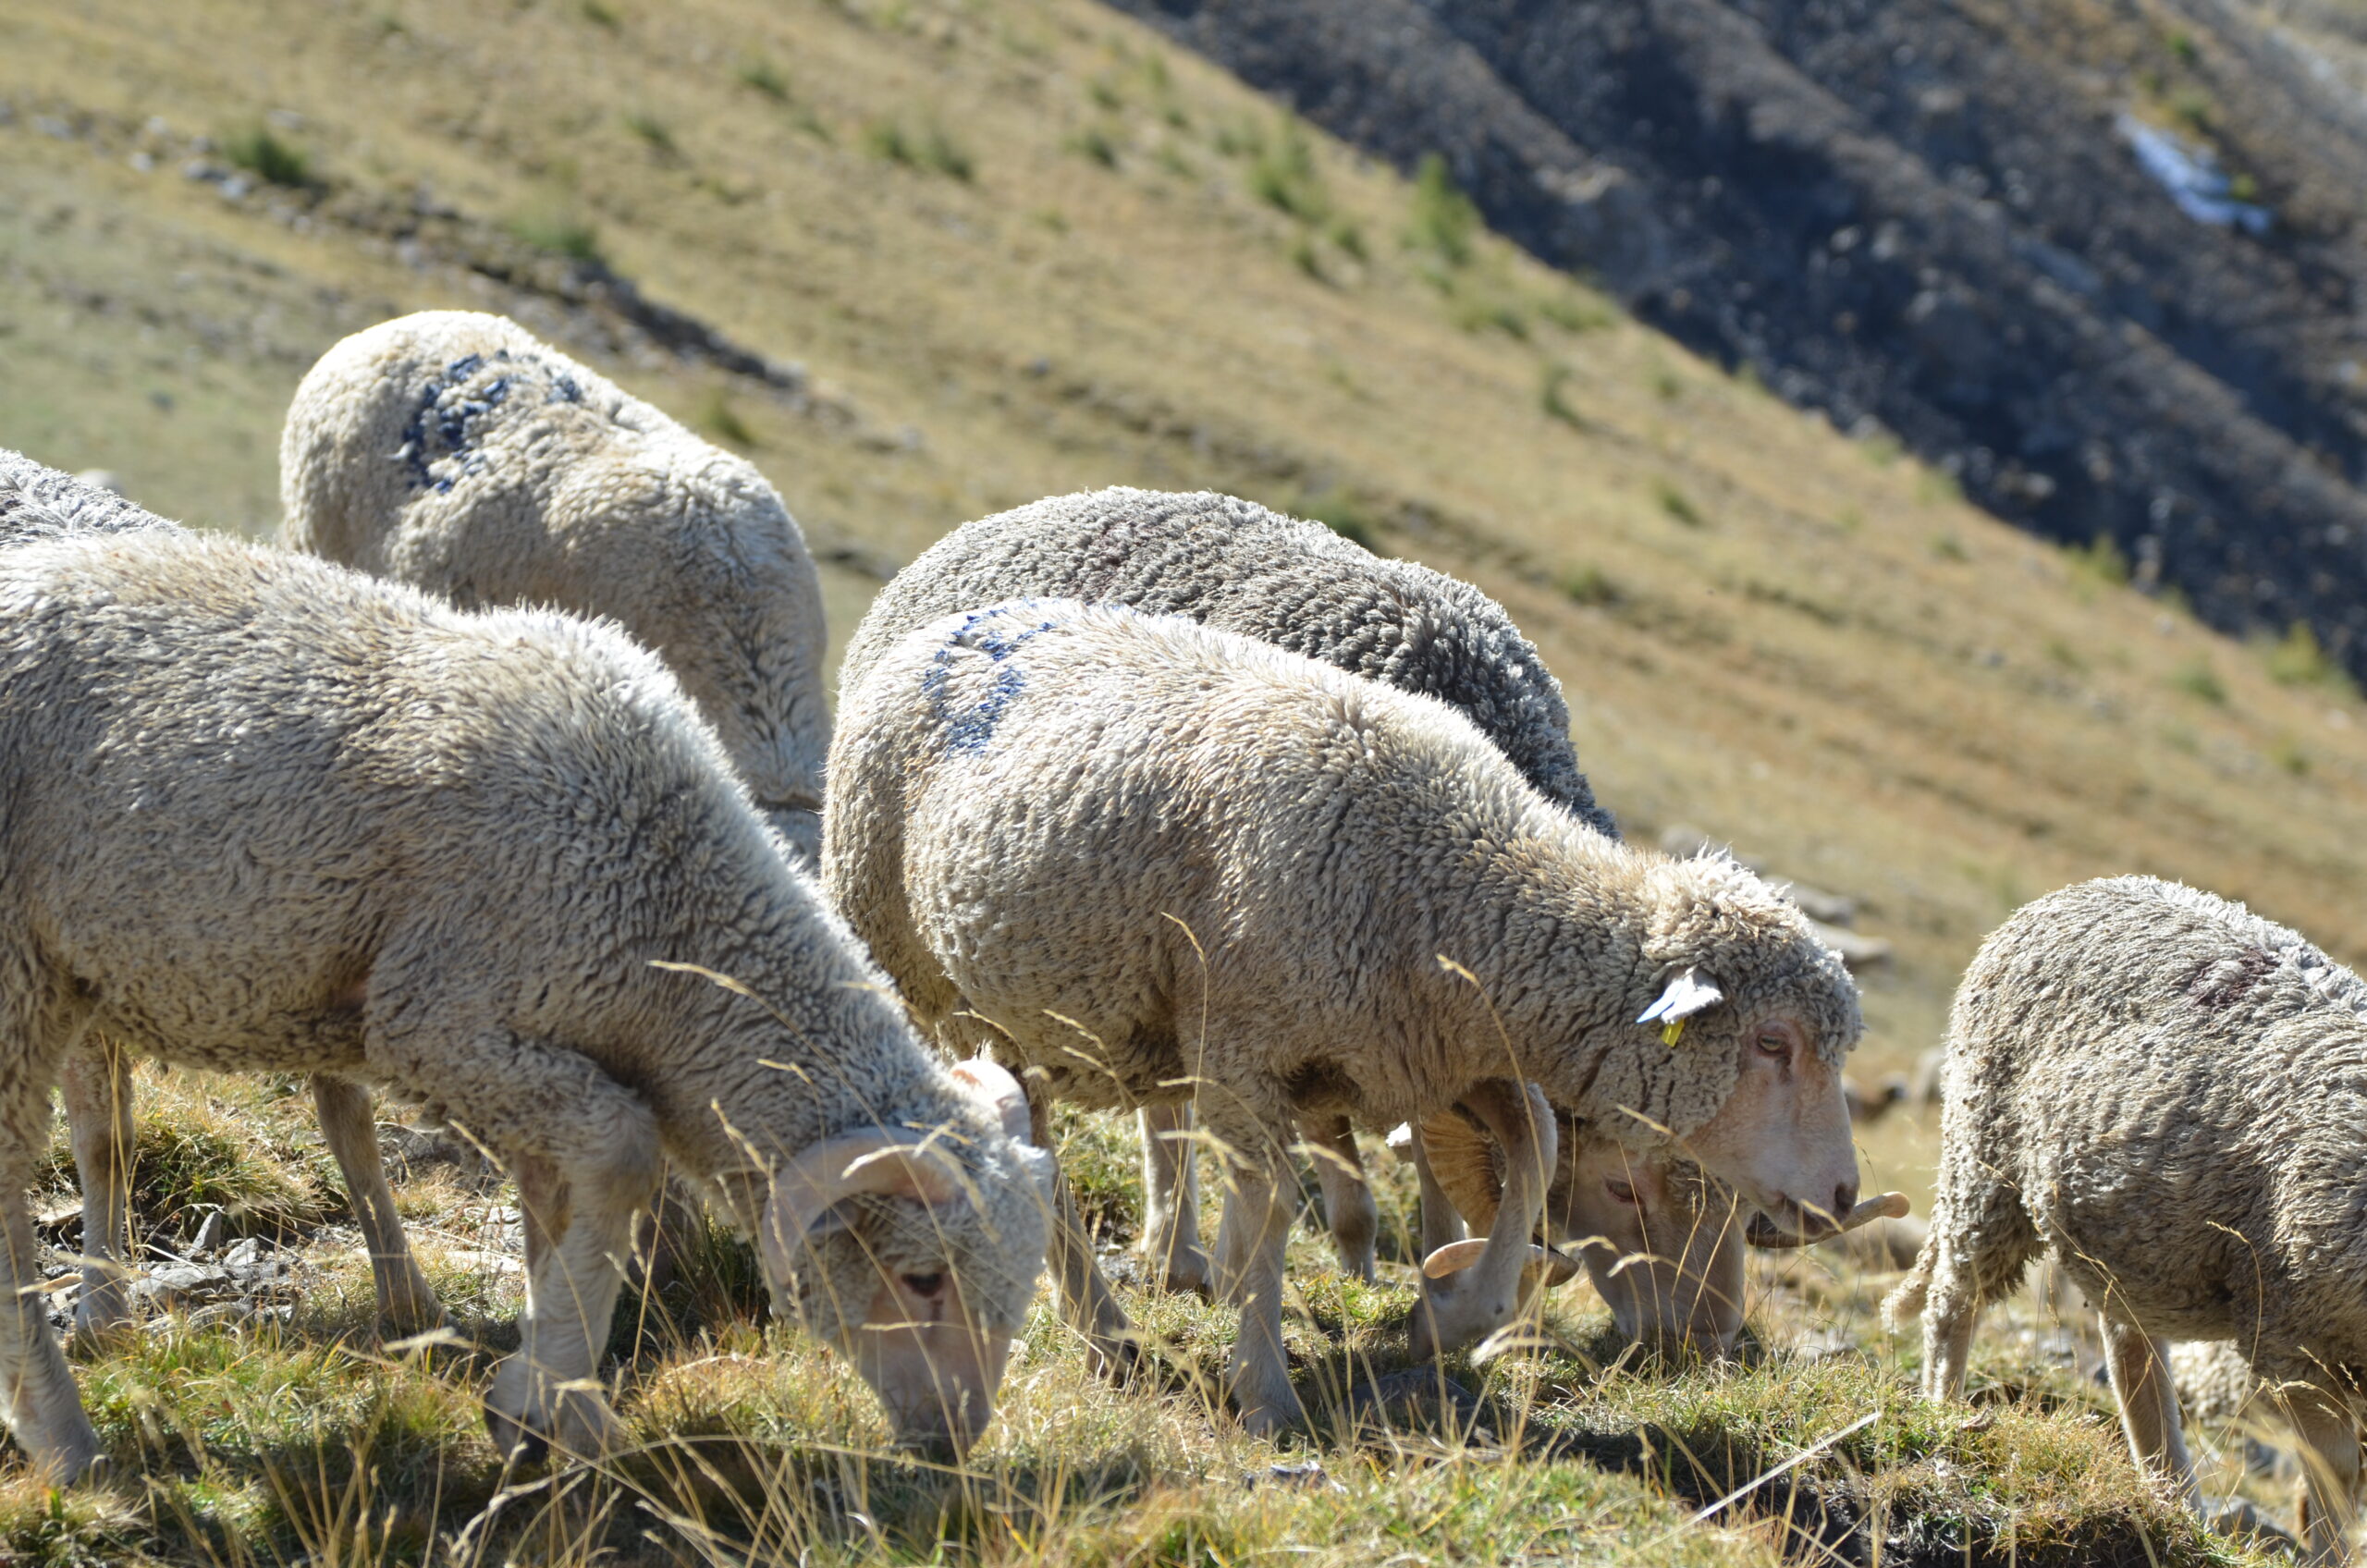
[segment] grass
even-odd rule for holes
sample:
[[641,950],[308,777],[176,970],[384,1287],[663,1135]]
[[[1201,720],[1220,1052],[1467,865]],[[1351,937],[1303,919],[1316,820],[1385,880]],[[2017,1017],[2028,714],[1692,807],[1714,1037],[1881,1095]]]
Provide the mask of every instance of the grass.
[[[2243,1560],[2135,1478],[2092,1382],[2018,1350],[2042,1309],[2032,1297],[2007,1303],[1976,1349],[1973,1383],[1988,1403],[1932,1407],[1912,1394],[1913,1361],[1871,1326],[1871,1309],[1891,1280],[1813,1255],[1759,1260],[1750,1277],[1750,1321],[1760,1341],[1794,1339],[1812,1323],[1865,1348],[1819,1360],[1760,1348],[1715,1367],[1619,1355],[1607,1313],[1582,1285],[1561,1292],[1532,1329],[1533,1351],[1417,1371],[1404,1356],[1410,1287],[1412,1172],[1368,1148],[1384,1219],[1382,1283],[1370,1287],[1339,1274],[1311,1224],[1294,1234],[1288,1348],[1315,1429],[1280,1445],[1246,1437],[1221,1411],[1211,1383],[1232,1336],[1229,1309],[1119,1284],[1162,1373],[1122,1390],[1090,1375],[1044,1299],[1026,1327],[993,1429],[959,1467],[889,1448],[875,1402],[842,1362],[761,1312],[744,1245],[720,1240],[705,1249],[734,1279],[699,1297],[627,1298],[608,1379],[630,1440],[596,1464],[507,1472],[483,1435],[482,1401],[520,1297],[516,1274],[455,1271],[449,1248],[483,1248],[484,1215],[509,1198],[416,1170],[398,1189],[460,1341],[431,1356],[385,1354],[371,1342],[367,1267],[332,1231],[301,1255],[302,1300],[292,1318],[194,1328],[169,1318],[81,1364],[79,1378],[117,1478],[66,1494],[0,1480],[0,1550],[43,1563],[744,1562],[749,1562],[1214,1564],[1274,1557],[1342,1566],[1397,1559],[1765,1568],[1815,1555],[1811,1538],[1906,1562],[2234,1564]],[[1064,1163],[1106,1247],[1134,1241],[1141,1202],[1129,1121],[1062,1109],[1054,1121]],[[155,1121],[202,1116],[246,1127],[256,1150],[292,1148],[308,1130],[309,1104],[247,1081],[183,1073],[143,1083]],[[1804,1461],[1706,1525],[1691,1516],[1796,1457]],[[1351,1408],[1342,1395],[1378,1378],[1396,1393]]]
[[1481,227],[1477,208],[1453,181],[1442,155],[1431,152],[1419,160],[1411,196],[1405,231],[1408,244],[1455,268],[1469,263],[1475,253],[1475,241]]
[[975,163],[969,152],[932,118],[914,129],[899,117],[884,117],[872,120],[865,129],[862,144],[873,156],[899,165],[944,176],[965,184],[976,177]]
[[793,94],[786,74],[768,57],[757,55],[743,61],[737,72],[737,80],[743,85],[777,103],[786,104],[792,101]]
[[312,159],[302,148],[279,137],[267,124],[257,122],[235,129],[222,136],[221,148],[224,157],[233,165],[246,170],[267,183],[288,188],[303,188],[313,183]]
[[[740,420],[818,552],[834,648],[890,570],[963,519],[1090,484],[1206,485],[1274,500],[1472,582],[1508,607],[1572,698],[1574,739],[1597,790],[1639,841],[1687,822],[1812,885],[1850,894],[1896,957],[1865,986],[1864,1074],[1906,1070],[1937,1035],[1965,959],[2013,904],[2076,878],[2145,868],[2238,897],[2354,961],[2367,955],[2367,706],[2304,658],[2215,637],[2129,582],[2117,549],[2057,551],[1979,513],[1883,436],[1852,442],[1621,315],[1487,232],[1439,160],[1403,178],[1297,127],[1327,215],[1309,223],[1248,187],[1281,111],[1125,18],[1081,0],[794,6],[696,0],[666,13],[407,0],[399,22],[289,0],[125,0],[97,15],[36,6],[0,23],[0,95],[95,128],[71,143],[0,125],[0,440],[66,468],[109,467],[167,515],[261,535],[277,526],[277,425],[298,377],[337,338],[404,309],[498,309],[717,438],[716,407]],[[1772,1562],[1780,1524],[1683,1528],[1691,1485],[1613,1450],[1654,1425],[1796,1452],[1865,1389],[1794,1351],[1837,1328],[1900,1413],[1914,1358],[1838,1286],[1762,1279],[1752,1321],[1787,1375],[1634,1367],[1596,1378],[1575,1355],[1454,1374],[1482,1398],[1534,1397],[1532,1426],[1579,1433],[1594,1458],[1550,1459],[1419,1429],[1284,1451],[1246,1439],[1190,1392],[1102,1388],[1042,1316],[989,1448],[958,1481],[885,1451],[877,1417],[838,1364],[754,1316],[725,1247],[705,1306],[667,1306],[669,1341],[618,1365],[625,1415],[649,1442],[706,1421],[727,1485],[658,1492],[661,1456],[511,1501],[484,1562],[593,1534],[626,1562],[744,1559],[756,1476],[790,1476],[810,1561],[908,1561],[942,1520],[954,1562],[1210,1562],[1257,1551],[1371,1565],[1406,1552],[1635,1562],[1662,1534],[1697,1561]],[[368,1286],[350,1247],[325,1243],[298,1323],[156,1336],[85,1369],[129,1479],[57,1506],[28,1487],[0,1492],[0,1550],[66,1561],[318,1562],[352,1476],[397,1536],[344,1561],[417,1561],[422,1530],[457,1531],[502,1481],[472,1424],[484,1354],[410,1369],[371,1360]],[[2189,1563],[2217,1551],[2164,1524],[2108,1439],[2095,1390],[2043,1371],[2009,1312],[1976,1350],[1982,1388],[2041,1390],[1987,1434],[1947,1426],[1913,1452],[1846,1445],[1811,1475],[1942,1532],[2034,1522],[2024,1562],[2091,1527]],[[300,114],[321,195],[301,227],[125,157],[146,119],[215,128],[264,103]],[[512,239],[561,260],[599,260],[642,294],[807,377],[795,391],[642,341],[565,267],[516,268]],[[422,1176],[403,1194],[473,1340],[497,1350],[516,1280],[441,1232],[475,1234],[487,1196]],[[1314,1314],[1292,1329],[1308,1380],[1387,1341],[1409,1287],[1350,1288],[1305,1236],[1293,1274]],[[337,1217],[301,1098],[264,1085],[220,1127],[285,1129],[228,1151],[302,1176],[250,1208]],[[656,118],[738,202],[707,199],[665,159],[589,154],[627,104]],[[1128,1130],[1093,1118],[1093,1197],[1113,1239],[1138,1223]],[[1868,1180],[1924,1194],[1936,1129],[1909,1120],[1866,1135]],[[1227,1312],[1132,1296],[1195,1368],[1222,1353]],[[1123,112],[1196,175],[1162,169],[1139,136],[1114,169],[1062,145],[1078,123]],[[193,1160],[141,1199],[174,1235],[227,1178]],[[1577,1290],[1556,1330],[1600,1363],[1600,1309]],[[1583,375],[1583,426],[1545,409],[1547,361]],[[792,109],[742,74],[752,58],[795,63]],[[928,163],[928,121],[960,129],[962,178]],[[1263,1477],[1311,1454],[1347,1492]],[[1509,305],[1529,337],[1457,319],[1471,303]],[[1334,287],[1311,286],[1289,250],[1303,236]],[[2200,660],[2226,697],[2202,701],[2177,682]],[[1085,84],[1107,75],[1126,107],[1097,110]],[[255,35],[301,42],[258,55],[233,42]]]

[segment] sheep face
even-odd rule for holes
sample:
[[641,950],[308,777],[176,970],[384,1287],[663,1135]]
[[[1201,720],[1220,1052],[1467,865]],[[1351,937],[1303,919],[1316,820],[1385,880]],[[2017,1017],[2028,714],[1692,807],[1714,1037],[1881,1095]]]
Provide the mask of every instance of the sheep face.
[[1709,1177],[1698,1167],[1659,1152],[1637,1152],[1576,1126],[1564,1126],[1562,1164],[1549,1191],[1545,1218],[1549,1239],[1572,1243],[1625,1338],[1662,1351],[1688,1347],[1723,1354],[1731,1349],[1743,1323],[1742,1227],[1733,1191]]
[[1015,1135],[952,1125],[927,1139],[905,1130],[876,1130],[846,1135],[800,1156],[775,1177],[761,1234],[766,1275],[779,1312],[799,1317],[812,1331],[844,1354],[881,1400],[900,1442],[963,1451],[982,1432],[1042,1267],[1048,1242],[1051,1159]]
[[1803,1020],[1776,1009],[1745,1015],[1738,1039],[1704,1040],[1694,1049],[1730,1052],[1738,1058],[1734,1088],[1715,1115],[1683,1141],[1683,1146],[1706,1170],[1732,1183],[1759,1212],[1750,1239],[1764,1243],[1775,1236],[1813,1239],[1835,1231],[1857,1203],[1858,1178],[1841,1073]]

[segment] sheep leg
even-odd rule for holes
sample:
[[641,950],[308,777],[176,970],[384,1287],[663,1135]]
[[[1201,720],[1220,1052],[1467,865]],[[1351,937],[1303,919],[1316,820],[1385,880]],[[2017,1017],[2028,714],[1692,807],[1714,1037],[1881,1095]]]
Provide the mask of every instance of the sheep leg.
[[82,1289],[76,1309],[74,1332],[77,1344],[90,1348],[128,1329],[132,1322],[128,1273],[122,1262],[128,1230],[129,1182],[135,1145],[132,1120],[133,1088],[127,1056],[110,1040],[92,1034],[67,1053],[60,1067],[60,1084],[82,1197]]
[[1198,1235],[1198,1194],[1193,1108],[1189,1102],[1144,1106],[1138,1115],[1143,1142],[1146,1200],[1145,1251],[1159,1288],[1172,1292],[1191,1292],[1206,1297],[1209,1293],[1211,1265]]
[[1411,1335],[1412,1354],[1427,1358],[1481,1339],[1510,1321],[1522,1305],[1524,1276],[1531,1260],[1531,1240],[1542,1214],[1547,1173],[1558,1158],[1558,1131],[1544,1102],[1516,1080],[1484,1080],[1465,1093],[1461,1101],[1484,1121],[1505,1151],[1504,1190],[1485,1246],[1476,1263],[1443,1280],[1425,1280]]
[[[1091,1366],[1103,1376],[1121,1380],[1131,1376],[1139,1354],[1132,1325],[1098,1267],[1086,1231],[1064,1171],[1056,1172],[1049,1256],[1059,1305],[1064,1318],[1085,1340]],[[1052,1149],[1049,1098],[1039,1085],[1028,1093],[1032,1141],[1037,1148]]]
[[2165,1342],[2135,1327],[2103,1316],[2100,1318],[2111,1381],[2131,1452],[2140,1467],[2175,1483],[2187,1508],[2200,1514],[2201,1502],[2190,1455],[2185,1443],[2175,1387],[2165,1358]]
[[44,1022],[54,1022],[63,1010],[54,991],[22,952],[0,948],[0,1062],[7,1063],[6,1095],[0,1097],[0,1250],[5,1250],[6,1277],[0,1279],[0,1415],[44,1481],[59,1486],[80,1479],[100,1458],[100,1445],[81,1404],[58,1339],[50,1329],[35,1232],[26,1195],[48,1143],[50,1116],[49,1087],[61,1065],[55,1047],[43,1050]]
[[1425,1259],[1439,1249],[1468,1237],[1466,1222],[1436,1178],[1418,1124],[1415,1126],[1410,1150],[1418,1178],[1421,1230],[1420,1256]]
[[2309,1561],[2329,1564],[2346,1561],[2348,1536],[2355,1521],[2355,1495],[2361,1475],[2361,1457],[2355,1420],[2344,1403],[2306,1386],[2290,1386],[2276,1398],[2298,1439],[2303,1468],[2303,1487],[2298,1522]]
[[1376,1280],[1379,1214],[1348,1118],[1340,1114],[1304,1130],[1314,1149],[1313,1159],[1323,1195],[1326,1216],[1343,1269],[1368,1283]]
[[[487,1422],[497,1447],[515,1457],[529,1454],[546,1441],[571,1453],[598,1453],[614,1434],[616,1423],[593,1379],[629,1249],[633,1215],[655,1196],[662,1168],[656,1120],[638,1097],[581,1054],[500,1028],[471,1029],[423,1010],[416,1017],[374,1019],[366,1045],[372,1075],[425,1092],[430,1104],[502,1158],[521,1184],[521,1203],[548,1239],[528,1270],[519,1352],[498,1368],[487,1397]],[[386,987],[393,995],[434,994],[438,987],[432,974]]]
[[386,1175],[368,1089],[344,1079],[318,1072],[310,1079],[324,1140],[339,1167],[370,1253],[380,1320],[397,1337],[424,1332],[443,1322],[443,1312],[432,1288],[411,1251]]
[[1227,1375],[1244,1426],[1260,1436],[1304,1423],[1304,1410],[1292,1386],[1282,1333],[1285,1248],[1295,1212],[1296,1182],[1284,1147],[1271,1133],[1249,1125],[1225,1141],[1235,1153],[1227,1162],[1229,1185],[1220,1232],[1219,1253],[1228,1295],[1240,1302],[1239,1328]]

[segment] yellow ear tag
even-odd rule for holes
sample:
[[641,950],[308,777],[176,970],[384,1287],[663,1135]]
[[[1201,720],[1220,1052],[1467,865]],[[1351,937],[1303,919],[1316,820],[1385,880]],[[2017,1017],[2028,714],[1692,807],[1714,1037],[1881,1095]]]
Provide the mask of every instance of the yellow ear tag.
[[1664,1022],[1661,1030],[1661,1035],[1666,1047],[1675,1048],[1685,1030],[1686,1022],[1684,1017]]

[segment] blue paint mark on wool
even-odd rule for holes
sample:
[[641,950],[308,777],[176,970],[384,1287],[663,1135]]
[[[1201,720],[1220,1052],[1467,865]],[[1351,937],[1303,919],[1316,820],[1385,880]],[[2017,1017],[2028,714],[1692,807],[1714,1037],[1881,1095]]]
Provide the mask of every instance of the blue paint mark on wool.
[[[1015,610],[1028,607],[1024,601],[1019,606],[975,613],[967,617],[944,647],[938,648],[922,680],[922,691],[950,750],[977,753],[987,747],[1011,702],[1025,688],[1026,677],[1013,657],[1022,646],[1041,632],[1053,630],[1056,623],[1049,619],[1011,635],[1001,634],[989,623],[1008,619]],[[950,691],[950,677],[958,650],[984,653],[998,668],[983,697],[974,704],[958,710]]]
[[[467,385],[487,363],[484,355],[469,354],[452,361],[424,386],[404,433],[400,454],[410,468],[412,486],[448,494],[460,479],[482,472],[487,464],[483,453],[471,450],[473,424],[505,402],[516,378],[508,373],[473,390]],[[508,362],[511,357],[506,349],[493,355],[495,361]],[[438,473],[433,465],[447,459],[458,459]]]

